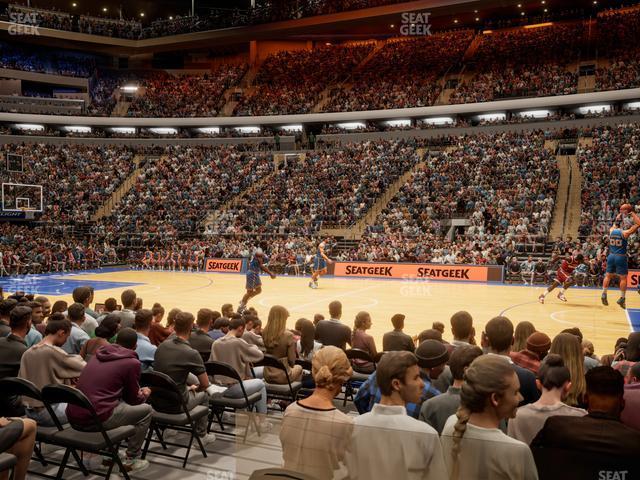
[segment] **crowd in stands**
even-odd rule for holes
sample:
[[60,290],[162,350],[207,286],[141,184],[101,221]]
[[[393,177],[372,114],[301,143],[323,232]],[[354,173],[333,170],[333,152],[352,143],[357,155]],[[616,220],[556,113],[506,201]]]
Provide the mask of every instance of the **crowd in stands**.
[[344,79],[373,49],[373,43],[323,46],[310,50],[284,51],[269,55],[261,66],[256,76],[252,93],[247,97],[243,97],[235,109],[235,115],[267,115],[308,113],[320,99],[320,95],[326,87]]
[[0,44],[0,68],[12,69],[38,73],[42,73],[75,77],[87,77],[91,76],[95,68],[95,62],[94,58],[88,55],[79,54],[61,51],[54,51],[30,48],[25,46],[19,46],[15,44],[10,44],[3,41]]
[[640,57],[639,52],[635,45],[635,41],[640,33],[640,10],[636,9],[630,10],[624,10],[604,12],[598,16],[598,25],[597,46],[599,59],[609,59],[610,64],[596,69],[596,90],[608,90],[640,87]]
[[586,42],[586,30],[583,21],[559,23],[537,28],[496,31],[482,34],[481,40],[476,50],[468,61],[471,65],[475,65],[475,75],[467,82],[459,86],[450,96],[450,103],[484,102],[506,97],[523,96],[547,96],[577,93],[578,71],[568,71],[568,65],[577,60]]
[[390,40],[360,69],[355,71],[352,77],[345,82],[351,85],[336,91],[328,103],[323,107],[323,111],[351,111],[430,106],[437,99],[442,87],[440,78],[449,68],[458,65],[473,38],[473,31],[464,30],[432,35]]
[[[503,315],[488,320],[482,329],[466,310],[451,315],[449,336],[444,322],[423,320],[423,330],[413,337],[405,332],[405,314],[395,313],[380,345],[368,332],[374,322],[368,312],[358,312],[350,328],[340,301],[330,302],[327,317],[318,312],[312,321],[300,317],[292,330],[289,311],[283,306],[271,306],[266,323],[253,307],[238,313],[227,303],[217,312],[205,307],[195,314],[175,308],[168,312],[158,302],[148,309],[134,290],[123,290],[120,297],[104,299],[104,312],[91,308],[97,296],[89,285],[74,289],[71,305],[19,291],[0,301],[0,379],[8,385],[17,377],[39,389],[47,385],[73,384],[99,414],[98,421],[106,428],[131,427],[120,466],[134,473],[150,466],[142,453],[153,413],[175,413],[176,401],[192,412],[211,409],[221,400],[254,398],[256,428],[263,433],[275,428],[271,421],[278,418],[283,468],[319,478],[339,478],[337,470],[346,471],[351,479],[411,475],[426,479],[475,478],[477,472],[496,471],[496,478],[531,480],[548,477],[544,472],[565,473],[579,471],[586,477],[611,464],[635,473],[640,452],[640,332],[617,339],[613,352],[597,356],[592,344],[576,326],[550,336],[528,321],[515,324]],[[35,440],[35,427],[53,426],[53,418],[79,432],[96,428],[83,409],[61,403],[45,411],[42,401],[26,397],[3,397],[0,407],[0,446],[18,457],[14,479],[24,480]],[[193,419],[193,433],[202,449],[218,443],[205,414]],[[171,397],[166,387],[146,383],[140,372],[164,372],[176,385],[180,397]],[[292,383],[303,395],[285,400],[273,396],[274,387]],[[223,362],[237,373],[236,379],[208,373],[211,362]],[[356,392],[348,409],[336,408],[336,396]],[[282,363],[282,370],[263,365],[268,357]],[[576,460],[549,464],[548,457]],[[283,411],[282,417],[269,411],[269,406]],[[358,358],[346,353],[358,351]]]
[[358,144],[347,145],[336,150],[309,152],[304,159],[281,166],[278,171],[257,189],[243,194],[236,204],[216,218],[213,231],[217,233],[280,233],[314,234],[323,225],[351,225],[365,214],[379,195],[383,193],[392,182],[418,162],[415,142],[377,140]]

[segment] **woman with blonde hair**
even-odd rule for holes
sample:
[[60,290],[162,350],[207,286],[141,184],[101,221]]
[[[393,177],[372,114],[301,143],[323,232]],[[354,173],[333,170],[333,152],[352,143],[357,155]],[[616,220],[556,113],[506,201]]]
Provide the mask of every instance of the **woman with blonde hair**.
[[451,479],[482,478],[512,480],[538,480],[537,471],[533,456],[528,446],[522,442],[509,437],[500,430],[499,426],[502,420],[514,418],[519,403],[523,398],[519,391],[520,385],[517,374],[507,359],[496,355],[485,355],[475,359],[465,372],[460,394],[460,406],[457,412],[448,419],[444,427],[441,438],[444,456]]
[[354,420],[337,409],[332,401],[340,393],[342,386],[351,376],[353,371],[345,353],[339,348],[332,346],[326,346],[314,354],[312,362],[312,372],[316,386],[312,395],[289,405],[285,411],[280,432],[280,439],[283,452],[284,468],[307,474],[319,479],[332,479],[350,443]]
[[[286,324],[289,314],[285,307],[277,305],[271,308],[268,317],[267,323],[262,333],[266,353],[272,355],[281,360],[287,369],[290,381],[300,381],[303,372],[301,366],[295,364],[296,354],[296,344],[293,333],[286,329]],[[287,384],[287,379],[285,373],[281,370],[275,369],[271,367],[264,367],[264,379],[267,383],[282,384]]]
[[586,382],[585,378],[583,353],[580,340],[577,336],[569,333],[560,333],[553,339],[549,353],[552,354],[557,354],[561,356],[565,366],[569,369],[571,380],[571,387],[566,398],[565,403],[570,406],[581,407],[585,405]]
[[527,348],[527,340],[531,334],[536,331],[534,326],[531,322],[525,321],[521,321],[516,325],[514,335],[514,343],[511,350],[514,352],[519,352]]

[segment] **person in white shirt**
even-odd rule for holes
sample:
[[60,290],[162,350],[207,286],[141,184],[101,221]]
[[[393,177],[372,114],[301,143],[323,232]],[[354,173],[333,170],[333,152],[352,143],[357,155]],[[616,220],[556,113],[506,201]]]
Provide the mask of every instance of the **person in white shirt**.
[[538,476],[536,466],[530,449],[526,444],[507,436],[498,428],[501,420],[514,418],[519,403],[523,398],[519,391],[520,385],[518,378],[511,364],[499,355],[485,355],[475,359],[465,372],[463,385],[461,389],[461,404],[456,414],[450,417],[445,424],[441,438],[444,457],[449,473],[448,478],[454,480],[472,478],[478,480],[537,480]]
[[529,283],[534,284],[535,268],[535,263],[530,255],[528,259],[521,264],[521,275],[524,282],[524,285],[528,285]]
[[430,426],[407,415],[405,404],[419,402],[424,386],[416,356],[412,352],[402,351],[384,353],[377,366],[376,380],[381,392],[381,401],[374,405],[371,411],[356,418],[351,442],[345,460],[350,480],[360,480],[377,478],[410,480],[425,479],[441,480],[448,477],[437,432]]
[[517,411],[516,418],[508,422],[508,435],[529,445],[543,427],[548,417],[559,415],[568,416],[583,416],[587,414],[585,410],[567,405],[563,401],[567,396],[571,386],[571,375],[561,356],[556,354],[548,354],[541,364],[536,382],[538,388],[542,390],[542,395],[537,402],[520,407]]

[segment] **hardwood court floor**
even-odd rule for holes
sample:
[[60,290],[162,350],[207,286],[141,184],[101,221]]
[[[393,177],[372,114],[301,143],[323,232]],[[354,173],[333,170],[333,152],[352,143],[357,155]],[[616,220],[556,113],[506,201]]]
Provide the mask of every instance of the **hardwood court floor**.
[[[352,327],[356,313],[365,309],[372,315],[373,325],[371,331],[380,350],[383,333],[391,329],[390,318],[394,313],[404,313],[406,317],[405,331],[412,335],[431,327],[433,321],[441,321],[446,325],[445,339],[451,339],[449,318],[457,310],[467,310],[473,315],[478,341],[485,323],[494,316],[502,313],[511,319],[514,325],[523,320],[531,321],[539,329],[552,337],[565,328],[579,326],[586,339],[593,341],[598,355],[610,353],[618,336],[627,336],[631,329],[631,317],[640,313],[640,296],[634,290],[628,293],[628,313],[614,304],[618,297],[617,291],[611,290],[609,294],[610,306],[605,307],[600,304],[600,293],[597,289],[575,288],[567,292],[568,303],[562,303],[552,292],[544,305],[538,303],[537,298],[544,286],[521,286],[443,282],[408,282],[400,280],[321,278],[317,291],[308,287],[308,278],[281,276],[273,280],[263,276],[263,293],[251,302],[265,323],[271,305],[282,304],[290,310],[289,328],[301,317],[312,319],[315,313],[323,313],[328,319],[328,303],[339,299],[343,305],[343,322]],[[91,284],[96,287],[95,302],[102,302],[110,296],[119,299],[122,289],[133,288],[144,301],[144,307],[150,308],[154,302],[159,302],[168,310],[175,307],[195,313],[204,306],[219,311],[221,304],[229,302],[236,306],[244,292],[245,275],[231,274],[114,270],[105,272],[92,272],[28,277],[24,280],[0,281],[7,293],[22,285],[26,291],[38,291],[48,295],[52,300],[63,299],[71,302],[71,292],[76,285]]]

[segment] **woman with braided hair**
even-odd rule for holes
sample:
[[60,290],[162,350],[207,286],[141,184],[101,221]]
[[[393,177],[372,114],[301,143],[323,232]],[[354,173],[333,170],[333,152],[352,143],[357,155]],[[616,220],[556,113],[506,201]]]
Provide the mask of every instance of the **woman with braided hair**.
[[520,386],[518,378],[511,364],[505,358],[495,355],[489,354],[476,358],[467,369],[464,375],[464,381],[461,391],[461,404],[456,414],[451,416],[446,423],[441,438],[444,456],[451,480],[473,478],[479,480],[537,480],[538,476],[533,456],[528,446],[522,442],[509,437],[499,428],[501,421],[515,417],[518,405],[523,398],[519,391]]

